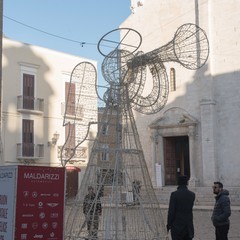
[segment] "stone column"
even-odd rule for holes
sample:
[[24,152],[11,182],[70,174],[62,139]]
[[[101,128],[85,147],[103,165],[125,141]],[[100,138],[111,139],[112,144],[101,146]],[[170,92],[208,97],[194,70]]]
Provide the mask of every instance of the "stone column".
[[190,178],[189,185],[193,187],[199,186],[199,180],[197,179],[196,172],[196,158],[195,151],[196,153],[195,140],[195,134],[196,134],[195,130],[195,126],[190,126],[188,127],[189,145],[189,152],[190,170]]
[[157,155],[158,153],[158,159],[157,163],[161,165],[161,175],[162,185],[165,186],[165,175],[164,160],[164,156],[163,141],[163,137],[160,135],[158,135],[158,144],[157,151],[158,149]]
[[151,179],[152,177],[152,183],[155,188],[157,186],[156,179],[156,165],[155,167],[157,160],[157,148],[158,144],[156,131],[155,129],[152,133],[151,139],[152,151],[152,157],[153,155],[152,162],[152,174]]

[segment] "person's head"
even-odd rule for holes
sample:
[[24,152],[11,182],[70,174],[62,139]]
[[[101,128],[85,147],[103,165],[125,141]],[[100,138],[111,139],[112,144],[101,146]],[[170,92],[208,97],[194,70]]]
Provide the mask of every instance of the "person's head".
[[188,185],[189,177],[184,175],[180,175],[178,178],[178,185],[180,186],[184,186],[182,185],[187,186]]
[[217,195],[218,194],[223,191],[223,184],[222,183],[217,181],[216,183],[215,181],[213,187],[212,185],[213,191],[213,193]]

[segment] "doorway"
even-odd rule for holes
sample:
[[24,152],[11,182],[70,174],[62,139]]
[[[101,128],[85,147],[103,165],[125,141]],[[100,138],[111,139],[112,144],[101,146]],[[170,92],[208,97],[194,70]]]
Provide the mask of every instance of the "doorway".
[[190,177],[190,173],[189,154],[189,141],[188,136],[180,136],[178,137],[165,137],[163,138],[164,150],[164,155],[165,177],[165,185],[177,185],[177,179],[179,175],[185,175],[189,177]]
[[67,198],[71,198],[76,196],[78,191],[78,172],[81,170],[75,167],[66,167],[66,194]]

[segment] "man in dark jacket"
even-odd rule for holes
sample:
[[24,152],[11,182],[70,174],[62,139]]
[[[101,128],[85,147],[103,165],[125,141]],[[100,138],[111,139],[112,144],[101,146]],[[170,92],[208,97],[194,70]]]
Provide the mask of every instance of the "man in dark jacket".
[[92,186],[89,186],[88,189],[88,194],[85,196],[83,204],[83,212],[85,215],[86,220],[89,239],[97,239],[98,228],[99,222],[99,216],[100,216],[102,212],[102,208],[101,203],[99,198],[94,192],[94,190]]
[[194,193],[187,188],[189,178],[186,176],[179,176],[178,182],[178,186],[177,190],[171,193],[169,204],[167,224],[167,231],[171,230],[171,232],[172,240],[189,240],[193,239],[194,235],[193,216],[193,212],[192,212],[195,199],[195,193]]
[[216,200],[214,208],[211,219],[215,228],[215,232],[216,240],[228,240],[228,234],[230,223],[229,218],[231,214],[230,201],[229,196],[228,198],[229,193],[228,191],[223,189],[223,184],[220,182],[214,182],[213,189],[213,193],[216,194],[215,200],[216,198]]

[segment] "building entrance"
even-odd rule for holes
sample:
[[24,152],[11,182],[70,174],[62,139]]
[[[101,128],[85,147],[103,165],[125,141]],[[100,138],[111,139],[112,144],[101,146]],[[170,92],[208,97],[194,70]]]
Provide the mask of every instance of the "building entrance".
[[165,185],[177,185],[177,179],[178,175],[186,175],[190,177],[190,173],[189,154],[189,141],[188,136],[181,136],[177,137],[165,137],[163,138],[164,150],[164,155],[165,177]]

